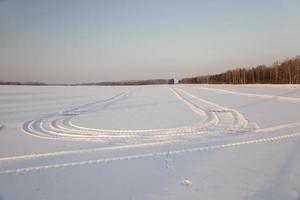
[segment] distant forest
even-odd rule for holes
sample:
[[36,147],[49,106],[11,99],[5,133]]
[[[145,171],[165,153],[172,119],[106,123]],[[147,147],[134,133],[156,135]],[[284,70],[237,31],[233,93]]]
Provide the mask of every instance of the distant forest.
[[105,86],[120,86],[139,85],[145,85],[164,84],[174,84],[174,79],[155,79],[151,80],[137,80],[127,81],[107,82],[100,82],[88,83],[68,84],[51,84],[36,82],[8,82],[0,81],[0,85],[21,85],[40,86],[45,86],[49,85],[54,86],[88,86],[92,85]]
[[88,83],[72,84],[75,85],[92,85],[109,86],[115,86],[138,85],[146,85],[163,84],[174,84],[174,79],[154,79],[150,80],[140,80],[124,81],[108,82],[104,82]]
[[263,65],[259,65],[255,67],[251,68],[239,68],[227,71],[223,73],[212,75],[199,76],[190,78],[186,78],[179,80],[179,83],[188,84],[196,83],[213,84],[254,84],[258,83],[265,84],[300,84],[300,56],[291,59],[287,59],[281,62],[276,61],[275,63],[270,66]]
[[1,81],[0,79],[0,85],[21,85],[36,86],[45,86],[49,84],[38,82],[24,82],[8,81]]

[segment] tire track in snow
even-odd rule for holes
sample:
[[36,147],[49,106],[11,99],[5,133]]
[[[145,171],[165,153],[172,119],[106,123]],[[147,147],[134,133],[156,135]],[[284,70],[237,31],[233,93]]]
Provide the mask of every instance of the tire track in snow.
[[[115,142],[120,143],[132,143],[155,142],[170,140],[186,139],[190,139],[193,137],[199,137],[205,134],[223,134],[237,132],[243,132],[248,131],[247,127],[248,123],[241,114],[234,110],[226,108],[217,104],[197,97],[181,89],[176,89],[168,87],[178,99],[184,103],[202,119],[197,123],[189,126],[163,129],[131,130],[116,130],[98,129],[78,126],[72,123],[71,120],[74,116],[84,113],[92,112],[99,109],[99,106],[103,107],[108,106],[126,98],[130,95],[128,94],[118,94],[108,99],[82,105],[75,108],[66,110],[60,114],[56,113],[40,119],[27,122],[23,124],[23,128],[24,132],[30,135],[45,139],[65,140],[78,141],[94,142],[111,143]],[[200,105],[195,101],[200,101],[202,105]]]
[[[25,122],[23,126],[23,130],[27,133],[33,136],[37,136],[39,138],[50,139],[54,139],[52,138],[58,139],[66,137],[74,137],[73,139],[79,140],[81,138],[85,140],[88,138],[97,138],[97,136],[105,138],[107,134],[111,134],[108,136],[112,138],[117,137],[125,137],[124,132],[128,133],[128,137],[133,137],[129,135],[134,133],[139,134],[143,132],[153,133],[155,131],[160,131],[164,130],[166,134],[173,131],[176,132],[184,132],[189,131],[189,127],[182,127],[179,131],[178,128],[167,129],[145,130],[116,130],[94,129],[81,127],[71,124],[70,119],[75,116],[72,115],[80,114],[81,109],[90,109],[89,106],[94,106],[94,103],[88,103],[90,104],[85,104],[76,108],[67,110],[61,113],[71,116],[69,117],[65,117],[63,125],[58,125],[57,123],[59,119],[56,118],[49,123],[47,120],[52,120],[47,118],[44,118],[34,121]],[[108,100],[114,100],[115,97],[113,97],[105,101],[105,103],[112,102]],[[45,124],[47,124],[48,128],[45,128]],[[124,96],[128,98],[128,94]],[[72,125],[68,126],[68,124],[69,123]],[[122,133],[122,136],[118,135]],[[121,96],[120,94],[116,96]],[[50,137],[53,136],[53,138]]]
[[[154,136],[155,131],[151,130],[144,130],[151,134],[149,138],[154,140],[144,142],[148,135],[144,135],[145,132],[140,132],[137,130],[133,133],[129,132],[133,130],[119,130],[116,134],[112,130],[110,131],[98,129],[82,129],[84,130],[76,129],[71,129],[64,127],[66,121],[70,122],[70,119],[74,116],[60,116],[57,119],[56,113],[47,115],[50,116],[55,116],[56,118],[49,123],[46,121],[47,117],[39,120],[34,120],[24,123],[23,129],[29,134],[39,138],[60,140],[64,140],[64,137],[70,137],[69,140],[78,141],[99,141],[103,142],[105,141],[98,138],[132,138],[132,135],[138,134],[135,138],[130,140],[135,144],[140,142],[142,146],[143,144],[159,142],[174,141],[178,140],[178,137],[191,139],[204,134],[224,134],[225,130],[218,130],[206,129],[206,128],[215,126],[219,123],[219,119],[214,111],[211,113],[203,111],[205,107],[200,107],[187,98],[178,93],[175,89],[168,87],[175,95],[180,100],[187,104],[190,109],[201,116],[205,123],[200,126],[196,127],[173,128],[169,129],[154,129],[158,131]],[[64,155],[64,153],[57,153],[47,153],[42,155],[34,156],[30,155],[18,156],[15,158],[4,158],[1,160],[12,160],[42,157],[60,155]],[[215,107],[220,110],[227,110],[229,109],[199,98],[182,90],[180,91],[190,98],[200,100],[205,103],[204,106],[210,105]],[[78,109],[86,109],[86,106],[94,105],[94,103],[87,103],[76,108],[65,111],[70,113],[74,112],[78,112]],[[109,102],[115,98],[113,97],[108,100],[103,100],[100,102]],[[210,113],[213,119],[209,119],[208,114]],[[59,124],[60,120],[64,121]],[[91,150],[83,151],[84,152],[88,152]],[[96,130],[100,131],[95,133]],[[121,96],[120,94],[115,96]],[[70,153],[68,151],[66,155]],[[124,135],[125,133],[129,135]]]
[[219,113],[219,111],[222,112],[229,112],[234,114],[236,118],[237,123],[242,124],[240,125],[245,126],[249,123],[248,122],[244,117],[243,115],[242,115],[237,111],[233,109],[228,108],[215,103],[204,99],[202,98],[196,97],[195,95],[191,95],[193,94],[187,92],[182,89],[179,89],[191,97],[195,99],[197,99],[203,102],[216,108]]
[[171,142],[157,142],[153,143],[149,143],[137,144],[125,145],[109,147],[103,147],[93,148],[83,149],[64,151],[60,151],[47,153],[27,154],[28,155],[13,156],[0,158],[0,164],[6,162],[12,161],[31,160],[41,158],[47,158],[60,156],[77,155],[89,153],[95,153],[108,151],[121,150],[134,148],[138,148],[151,146],[155,146],[164,144],[168,144]]
[[[294,134],[291,134],[282,136],[270,137],[260,139],[217,145],[212,146],[195,148],[164,152],[152,153],[109,158],[94,160],[82,161],[59,164],[53,164],[41,166],[16,169],[0,171],[0,175],[28,172],[54,168],[61,168],[73,166],[91,164],[111,162],[121,160],[129,160],[136,159],[159,156],[163,156],[167,154],[175,154],[208,150],[230,147],[231,146],[239,146],[239,145],[256,143],[280,140],[298,136],[299,132]],[[34,127],[39,127],[41,132],[38,131],[31,125],[27,127],[29,132],[38,136],[42,133],[42,137],[50,137],[46,139],[54,139],[63,140],[66,133],[70,139],[76,140],[76,137],[71,137],[75,134],[83,134],[82,130],[77,130],[78,132],[70,134],[68,131],[73,131],[77,129],[70,130],[55,123],[53,124],[42,121],[46,119],[41,119],[36,121],[31,121],[27,124],[32,124],[36,123]],[[0,162],[19,160],[27,160],[39,158],[44,158],[56,156],[71,155],[98,152],[108,150],[132,148],[147,145],[146,142],[134,145],[125,145],[113,147],[80,150],[57,152],[53,152],[42,154],[35,154],[11,157],[4,158],[0,159]],[[197,97],[181,89],[170,89],[174,92],[175,96],[188,105],[188,107],[198,111],[197,113],[205,119],[206,112],[202,109],[209,105],[222,112],[226,111],[226,113],[229,109],[209,101]],[[256,132],[267,132],[293,127],[297,127],[298,123],[291,123],[293,124],[284,125],[262,129],[257,129]],[[216,130],[205,130],[208,132],[194,131],[191,128],[189,133],[177,133],[177,137],[179,135],[191,137],[194,135],[198,135],[204,133],[210,133]],[[243,118],[243,116],[230,110],[231,117],[236,118],[235,123],[239,126],[243,125],[243,119],[238,118]],[[48,131],[49,127],[53,130],[61,128],[65,128],[65,132],[57,134],[55,131]],[[192,101],[197,100],[202,102],[207,106],[201,107]],[[79,107],[79,111],[87,107],[93,104],[85,104]],[[222,121],[222,117],[218,116],[218,112],[213,112],[216,117]],[[71,114],[78,111],[78,108],[70,111]],[[60,122],[57,118],[51,121]],[[116,134],[123,134],[122,130]],[[124,130],[128,134],[131,130]],[[103,131],[97,134],[104,135]],[[71,119],[72,115],[67,117],[67,119]],[[157,144],[162,144],[165,142],[157,142]],[[176,128],[172,128],[172,129],[176,132]],[[140,134],[138,131],[134,134]],[[170,140],[171,136],[166,138]],[[216,131],[226,132],[221,130]],[[158,135],[153,137],[160,137]],[[176,90],[180,90],[180,93]],[[219,121],[215,125],[218,125]],[[46,125],[48,127],[42,127]],[[216,128],[213,125],[212,128]],[[84,130],[86,134],[87,130]]]
[[109,163],[117,161],[133,160],[149,158],[154,157],[161,157],[169,155],[173,155],[185,153],[189,153],[220,149],[240,146],[245,145],[261,143],[269,142],[280,141],[300,136],[300,133],[293,133],[285,135],[271,137],[267,137],[258,139],[248,140],[238,142],[222,144],[220,145],[216,145],[200,147],[170,151],[156,152],[141,154],[124,156],[107,158],[91,160],[74,162],[65,163],[48,165],[39,166],[22,168],[7,170],[0,171],[0,176],[6,175],[21,174],[32,172],[45,170],[52,169],[72,167],[79,166],[96,164],[100,164]]
[[[47,120],[52,118],[53,117],[62,117],[62,116],[66,117],[70,116],[74,117],[76,115],[81,113],[82,109],[87,107],[91,109],[95,108],[98,104],[102,105],[105,104],[112,103],[117,100],[117,101],[127,96],[123,94],[125,93],[120,93],[110,98],[94,102],[81,105],[75,108],[66,110],[62,112],[52,114],[42,118],[36,120],[32,120],[24,123],[22,127],[24,132],[29,135],[32,136],[42,139],[66,140],[85,141],[95,141],[95,139],[92,140],[85,137],[83,138],[77,138],[72,135],[69,137],[62,137],[62,135],[67,136],[63,134],[65,133],[58,133],[61,134],[60,136],[55,132],[51,130],[47,130],[43,128],[42,123]],[[78,112],[79,110],[79,113],[75,113]]]
[[[52,136],[47,133],[45,133],[42,131],[36,128],[33,128],[33,126],[35,126],[39,127],[41,125],[37,124],[37,121],[33,120],[31,121],[25,122],[23,125],[23,131],[27,134],[34,137],[41,139],[57,140],[62,141],[84,141],[93,142],[97,142],[97,140],[86,139],[80,138],[64,138],[56,136]],[[33,125],[34,124],[36,125]]]
[[300,103],[300,98],[293,97],[281,96],[268,95],[262,94],[249,93],[239,92],[228,90],[216,88],[200,87],[196,86],[195,88],[200,89],[212,91],[217,93],[226,94],[238,95],[240,96],[253,97],[267,99],[275,99],[283,102],[296,103]]
[[267,132],[276,131],[289,128],[293,128],[298,127],[300,126],[300,122],[295,122],[293,123],[284,124],[276,126],[275,126],[264,128],[260,128],[255,131],[257,132]]
[[[210,106],[206,107],[212,110],[209,112],[213,112],[216,118],[217,117],[219,119],[217,125],[216,123],[216,128],[220,123],[221,118],[224,121],[229,120],[227,119],[232,118],[235,121],[232,126],[233,127],[227,126],[229,125],[225,123],[224,129],[232,128],[237,130],[242,129],[247,127],[249,123],[248,120],[246,120],[244,116],[236,110],[229,108],[225,107],[215,103],[196,96],[182,89],[178,89],[186,95],[193,99],[200,101]],[[250,124],[255,127],[253,128],[257,128],[259,127],[255,124],[254,123]],[[229,114],[225,120],[224,117],[226,118],[226,114]],[[223,118],[221,115],[220,117],[220,113],[222,115],[223,113]]]
[[[66,122],[70,123],[70,119],[76,115],[81,113],[83,108],[86,112],[91,109],[90,106],[95,108],[95,103],[88,103],[75,108],[67,110],[63,112],[63,116],[56,114],[52,120],[51,117],[46,117],[41,119],[35,120],[30,121],[23,124],[23,128],[24,132],[32,136],[45,139],[65,140],[84,141],[111,142],[107,140],[102,140],[107,137],[110,141],[113,138],[120,138],[129,139],[133,137],[132,130],[122,131],[124,130],[117,131],[111,130],[91,129],[87,128],[75,127],[69,128]],[[160,132],[164,130],[166,134],[162,135],[161,134],[152,136],[152,138],[158,138],[159,140],[168,136],[166,135],[173,132],[183,136],[185,132],[190,132],[191,127],[183,127],[179,129],[178,128],[166,129],[160,129],[154,130]],[[101,101],[101,103],[113,103],[118,96],[123,99],[121,95],[117,95],[107,100]],[[147,133],[151,134],[155,131],[151,130],[135,130],[134,133],[136,134]],[[57,117],[63,118],[63,124],[61,125],[58,124],[59,119]],[[132,138],[131,142],[137,143]],[[128,98],[128,94],[124,96]],[[146,135],[140,135],[144,137]],[[127,135],[123,134],[126,132]],[[147,138],[143,140],[148,140]]]
[[[292,97],[280,96],[268,95],[251,93],[247,93],[237,92],[229,90],[222,89],[216,88],[212,88],[195,86],[197,87],[193,87],[199,89],[207,90],[223,94],[229,94],[242,96],[251,97],[261,98],[268,99],[274,99],[285,102],[294,103],[300,103],[300,98]],[[268,132],[280,130],[288,128],[292,128],[300,126],[300,120],[299,122],[295,122],[286,124],[279,125],[265,128],[257,128],[256,132]]]

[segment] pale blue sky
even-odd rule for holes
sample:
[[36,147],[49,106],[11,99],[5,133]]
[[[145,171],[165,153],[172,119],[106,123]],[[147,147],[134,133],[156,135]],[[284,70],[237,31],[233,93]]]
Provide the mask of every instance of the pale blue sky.
[[38,81],[54,83],[104,81],[162,78],[178,78],[219,72],[235,67],[256,65],[262,63],[269,64],[278,59],[300,55],[300,0],[254,0],[250,1],[236,0],[203,1],[199,0],[68,0],[0,0],[0,80],[9,81]]

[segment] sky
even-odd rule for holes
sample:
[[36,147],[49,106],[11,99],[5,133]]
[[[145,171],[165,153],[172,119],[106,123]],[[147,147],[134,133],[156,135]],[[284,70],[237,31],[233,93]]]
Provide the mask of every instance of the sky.
[[223,72],[228,69],[240,67],[250,67],[260,64],[271,64],[275,61],[300,55],[300,0],[253,0],[249,1],[235,0],[109,0],[0,0],[0,81],[35,81],[51,83],[70,83],[149,79],[162,78],[179,78]]

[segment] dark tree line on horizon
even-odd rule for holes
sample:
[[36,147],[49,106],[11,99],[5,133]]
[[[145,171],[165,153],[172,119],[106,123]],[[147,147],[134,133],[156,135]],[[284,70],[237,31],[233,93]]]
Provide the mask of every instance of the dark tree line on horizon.
[[188,84],[196,83],[213,84],[254,84],[258,83],[265,84],[300,84],[300,56],[291,59],[287,59],[281,62],[276,62],[269,66],[263,65],[259,65],[255,67],[249,68],[239,68],[227,71],[223,73],[213,75],[199,76],[190,78],[186,78],[179,80],[179,83]]
[[92,85],[105,86],[119,86],[142,85],[149,85],[168,84],[174,84],[174,79],[153,79],[149,80],[137,80],[125,81],[105,82],[98,82],[88,83],[68,84],[50,84],[38,82],[14,82],[16,81],[5,82],[0,80],[0,85],[19,85],[38,86],[82,86],[88,86]]
[[75,85],[92,85],[109,86],[120,86],[141,85],[150,85],[167,84],[174,84],[174,79],[153,79],[149,80],[138,80],[124,81],[106,82],[102,82],[88,83],[72,84]]

